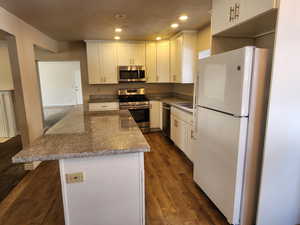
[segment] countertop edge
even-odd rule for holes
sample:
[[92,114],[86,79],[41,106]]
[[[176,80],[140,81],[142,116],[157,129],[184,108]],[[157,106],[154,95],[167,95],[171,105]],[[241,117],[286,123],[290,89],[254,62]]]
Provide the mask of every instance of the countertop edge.
[[148,147],[143,147],[135,149],[125,149],[121,151],[119,150],[109,150],[98,152],[90,152],[72,153],[58,154],[54,154],[50,156],[49,155],[45,156],[40,156],[38,155],[30,157],[12,157],[12,163],[28,163],[36,161],[50,161],[66,159],[85,158],[101,156],[108,156],[125,154],[136,153],[150,152],[150,146],[146,146]]

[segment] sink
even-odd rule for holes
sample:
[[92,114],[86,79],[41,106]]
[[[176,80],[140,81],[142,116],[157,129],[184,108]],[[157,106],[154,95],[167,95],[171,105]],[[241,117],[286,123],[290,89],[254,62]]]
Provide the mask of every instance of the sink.
[[180,106],[185,107],[191,109],[193,109],[193,103],[176,103]]

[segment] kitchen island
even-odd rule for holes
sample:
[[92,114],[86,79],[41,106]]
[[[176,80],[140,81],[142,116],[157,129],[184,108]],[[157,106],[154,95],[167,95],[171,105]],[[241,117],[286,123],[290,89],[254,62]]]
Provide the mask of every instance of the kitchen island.
[[128,111],[94,112],[84,112],[82,107],[76,107],[66,116],[59,122],[47,131],[45,135],[36,140],[31,147],[23,150],[13,157],[13,163],[22,163],[36,161],[59,160],[61,183],[64,207],[65,225],[117,225],[122,224],[139,225],[143,225],[145,220],[144,179],[144,152],[150,151],[150,147],[133,119]]

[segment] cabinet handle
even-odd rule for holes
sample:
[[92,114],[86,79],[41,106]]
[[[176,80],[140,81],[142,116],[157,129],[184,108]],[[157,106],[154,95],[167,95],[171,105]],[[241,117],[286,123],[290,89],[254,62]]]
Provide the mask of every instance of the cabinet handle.
[[235,6],[234,15],[235,13],[234,19],[239,19],[240,9],[240,4],[236,3]]
[[236,12],[235,11],[234,7],[230,7],[230,13],[229,18],[229,22],[232,22],[234,19],[234,15],[232,15]]
[[156,81],[158,81],[158,76],[156,76]]
[[176,120],[174,120],[174,126],[177,127],[178,127],[178,121]]
[[173,81],[176,81],[176,75],[173,75]]

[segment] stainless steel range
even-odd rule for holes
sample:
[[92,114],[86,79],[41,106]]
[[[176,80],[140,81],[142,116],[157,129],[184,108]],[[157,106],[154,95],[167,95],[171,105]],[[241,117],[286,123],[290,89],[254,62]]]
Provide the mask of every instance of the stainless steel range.
[[150,128],[150,104],[149,100],[145,95],[145,89],[143,88],[133,88],[129,89],[121,89],[118,91],[119,101],[119,106],[121,110],[125,109],[129,110],[134,119],[142,131],[143,132],[149,132]]

